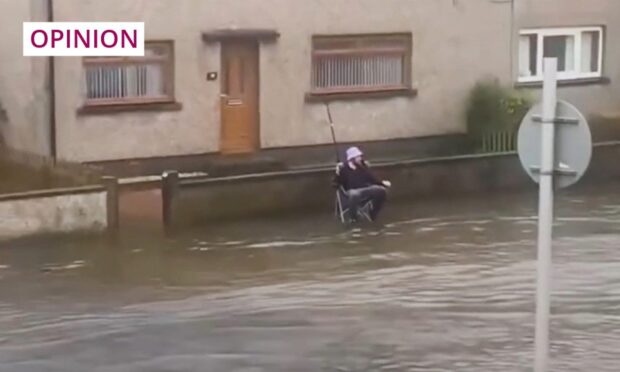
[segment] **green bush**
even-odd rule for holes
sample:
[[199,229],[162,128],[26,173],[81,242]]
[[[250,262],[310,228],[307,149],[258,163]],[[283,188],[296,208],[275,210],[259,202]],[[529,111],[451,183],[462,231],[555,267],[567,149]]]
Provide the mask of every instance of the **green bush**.
[[485,80],[477,83],[469,94],[467,105],[466,120],[469,135],[475,138],[479,138],[488,133],[497,132],[514,131],[518,130],[519,125],[525,115],[531,106],[531,100],[525,95],[510,88],[505,87],[501,85],[495,80]]

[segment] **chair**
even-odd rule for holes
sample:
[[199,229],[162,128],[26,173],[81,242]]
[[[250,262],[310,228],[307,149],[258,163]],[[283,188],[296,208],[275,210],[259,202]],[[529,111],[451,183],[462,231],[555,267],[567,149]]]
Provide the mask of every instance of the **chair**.
[[[335,183],[334,185],[336,189],[335,212],[336,217],[340,219],[343,224],[347,224],[352,222],[355,218],[351,214],[349,199],[347,192],[342,185]],[[362,219],[368,221],[372,221],[370,213],[373,207],[372,200],[368,199],[361,202],[358,208],[358,219]],[[342,163],[338,163],[336,169],[336,176],[338,176],[341,170],[344,165]]]
[[[335,212],[336,217],[344,224],[348,224],[353,222],[354,220],[349,204],[349,199],[346,190],[341,186],[339,186],[336,191]],[[358,219],[362,219],[371,222],[372,220],[370,213],[373,207],[373,203],[371,199],[361,202],[358,208]]]

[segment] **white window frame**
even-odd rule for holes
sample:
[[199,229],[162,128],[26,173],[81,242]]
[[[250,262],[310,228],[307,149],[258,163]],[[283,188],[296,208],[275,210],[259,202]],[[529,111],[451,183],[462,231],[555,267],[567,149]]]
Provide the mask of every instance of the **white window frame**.
[[[525,29],[520,31],[520,36],[526,36],[537,35],[537,69],[536,67],[537,75],[533,76],[519,76],[518,81],[523,83],[532,82],[539,82],[543,80],[544,41],[544,37],[555,36],[570,36],[574,37],[575,43],[573,56],[574,60],[574,71],[566,71],[558,72],[558,80],[573,80],[602,77],[604,49],[604,27],[600,26],[594,26],[592,27],[549,28]],[[582,53],[582,35],[586,32],[599,32],[599,46],[598,67],[596,72],[581,72]],[[520,47],[518,53],[521,53]]]

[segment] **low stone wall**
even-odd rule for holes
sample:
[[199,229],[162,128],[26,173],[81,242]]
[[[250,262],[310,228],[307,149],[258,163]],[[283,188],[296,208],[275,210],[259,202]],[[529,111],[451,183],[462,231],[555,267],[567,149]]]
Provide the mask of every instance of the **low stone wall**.
[[273,215],[291,210],[324,208],[333,202],[334,191],[330,186],[332,173],[323,170],[310,171],[280,172],[248,176],[231,177],[216,179],[181,181],[177,190],[172,197],[172,206],[168,209],[173,216],[169,219],[176,225],[183,225],[192,224],[214,220],[219,220]]
[[[328,210],[334,203],[334,190],[330,187],[334,168],[316,170],[279,172],[232,177],[175,180],[168,183],[167,190],[163,190],[164,220],[170,225],[181,226],[230,219],[273,215],[291,211]],[[442,197],[449,195],[520,191],[529,189],[535,190],[536,186],[524,172],[515,153],[464,156],[395,162],[375,165],[374,169],[379,176],[392,181],[391,200]],[[620,168],[617,164],[620,154],[620,142],[598,144],[594,149],[591,167],[580,184],[586,184],[620,180]]]
[[116,187],[116,180],[112,178],[112,182],[106,180],[105,185],[99,185],[75,188],[60,189],[0,195],[0,241],[40,235],[66,233],[97,233],[107,231],[116,230],[118,223],[118,199]]

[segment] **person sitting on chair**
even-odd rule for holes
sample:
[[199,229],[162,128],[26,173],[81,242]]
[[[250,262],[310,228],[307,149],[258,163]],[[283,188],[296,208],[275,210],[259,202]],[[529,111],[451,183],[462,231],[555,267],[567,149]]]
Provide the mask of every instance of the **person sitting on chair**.
[[372,201],[372,208],[370,212],[370,217],[374,222],[382,208],[387,196],[387,188],[391,187],[390,181],[380,181],[374,176],[365,160],[362,151],[357,147],[351,147],[346,152],[346,165],[339,164],[336,171],[335,183],[343,187],[349,200],[350,205],[351,215],[354,220],[358,218],[358,209],[361,203],[368,200]]

